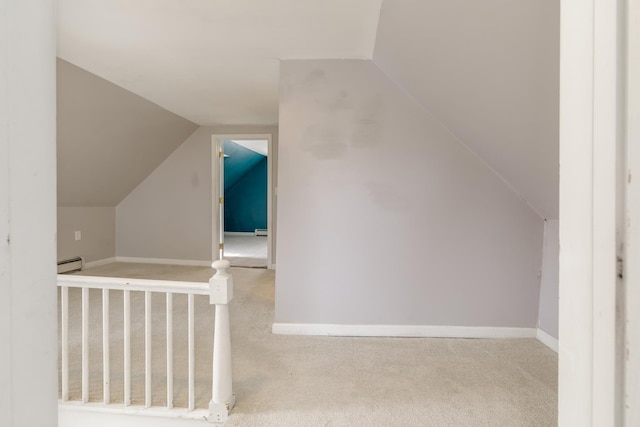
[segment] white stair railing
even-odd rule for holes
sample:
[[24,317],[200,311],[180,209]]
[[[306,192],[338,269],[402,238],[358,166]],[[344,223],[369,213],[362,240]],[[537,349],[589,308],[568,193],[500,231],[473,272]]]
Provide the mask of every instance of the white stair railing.
[[210,303],[215,305],[215,311],[213,361],[212,399],[209,406],[209,412],[216,422],[225,422],[235,403],[235,397],[232,390],[232,377],[230,331],[229,304],[233,297],[233,278],[225,271],[231,264],[226,260],[213,261],[212,267],[218,271],[210,280]]
[[[218,271],[208,283],[66,275],[58,275],[58,286],[61,290],[61,322],[60,326],[61,344],[61,397],[60,406],[66,409],[104,412],[108,410],[119,413],[201,419],[206,418],[209,422],[222,423],[227,420],[235,402],[232,386],[229,309],[228,305],[233,296],[233,277],[225,270],[230,267],[227,260],[213,261],[212,267]],[[212,397],[208,409],[195,409],[195,346],[196,334],[194,320],[194,295],[209,295],[211,304],[215,305],[214,342],[213,347]],[[152,337],[151,328],[152,316],[151,293],[166,293],[166,374],[167,401],[165,407],[152,407],[152,372],[151,361]],[[173,294],[187,294],[188,388],[187,408],[174,408],[173,357]],[[102,348],[103,398],[101,403],[89,402],[89,327],[89,289],[98,289],[102,291]],[[131,405],[131,292],[144,292],[144,388],[145,392],[144,405]],[[123,364],[124,368],[123,377],[124,390],[122,403],[111,403],[110,337],[109,318],[110,292],[123,291]],[[81,288],[81,399],[74,402],[69,399],[69,288]]]

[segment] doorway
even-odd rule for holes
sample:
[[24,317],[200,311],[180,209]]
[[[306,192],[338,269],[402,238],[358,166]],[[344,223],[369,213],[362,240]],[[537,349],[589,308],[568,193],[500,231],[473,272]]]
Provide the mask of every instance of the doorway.
[[213,135],[212,146],[212,175],[213,189],[212,230],[213,254],[230,261],[232,266],[258,268],[271,268],[272,262],[271,210],[272,206],[272,147],[270,134],[252,134],[248,135]]

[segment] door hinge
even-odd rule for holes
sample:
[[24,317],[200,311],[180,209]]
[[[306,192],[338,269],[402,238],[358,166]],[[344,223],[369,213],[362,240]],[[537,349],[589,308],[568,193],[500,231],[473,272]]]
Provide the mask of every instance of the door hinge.
[[616,265],[617,269],[617,275],[620,279],[624,278],[624,260],[621,256],[617,256],[617,261]]
[[219,199],[219,203],[222,204],[224,203],[224,197],[220,197]]
[[224,249],[224,243],[220,243],[219,245],[219,249],[222,249],[220,250]]
[[219,158],[223,158],[224,157],[224,153],[223,151],[219,151]]

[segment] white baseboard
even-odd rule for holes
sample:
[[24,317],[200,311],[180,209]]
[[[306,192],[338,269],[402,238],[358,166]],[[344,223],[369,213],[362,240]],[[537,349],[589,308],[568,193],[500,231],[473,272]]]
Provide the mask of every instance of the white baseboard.
[[156,258],[126,257],[118,256],[115,258],[116,262],[135,263],[158,264],[174,265],[195,266],[205,266],[210,267],[213,261],[197,260],[166,259]]
[[255,232],[226,232],[225,230],[224,235],[227,236],[248,236],[255,237]]
[[208,410],[183,411],[179,409],[173,410],[165,410],[153,408],[147,409],[136,407],[114,409],[110,407],[122,405],[111,405],[103,409],[94,404],[75,405],[69,402],[59,402],[58,409],[58,422],[60,426],[69,427],[108,427],[116,425],[120,427],[172,427],[197,426],[208,427],[217,425],[206,420]]
[[110,257],[112,258],[107,258],[99,260],[84,263],[84,268],[88,268],[97,267],[104,265],[110,264],[116,262],[116,257]]
[[559,350],[559,342],[558,340],[542,330],[538,328],[536,334],[536,338],[542,343],[557,353]]
[[272,330],[273,334],[290,335],[350,336],[373,337],[413,337],[470,338],[536,338],[536,328],[488,327],[437,326],[419,325],[356,325],[322,324],[278,323],[273,323]]

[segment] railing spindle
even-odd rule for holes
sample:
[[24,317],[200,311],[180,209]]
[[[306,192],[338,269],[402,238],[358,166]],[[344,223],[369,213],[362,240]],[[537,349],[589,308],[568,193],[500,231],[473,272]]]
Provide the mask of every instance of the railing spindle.
[[166,338],[167,354],[166,358],[167,368],[166,366],[167,376],[166,380],[167,388],[167,408],[169,409],[173,408],[173,294],[167,292],[166,297]]
[[87,403],[89,399],[89,324],[89,289],[83,287],[82,292],[82,402]]
[[104,288],[102,294],[103,324],[103,400],[105,405],[110,403],[110,365],[109,324],[109,290]]
[[69,373],[68,342],[69,316],[68,312],[69,308],[69,299],[68,295],[69,289],[68,287],[61,287],[61,364],[62,376],[61,380],[62,384],[62,401],[69,401]]
[[151,305],[151,292],[147,291],[146,290],[145,295],[145,407],[147,408],[151,407],[152,401],[152,368],[151,364],[152,360],[151,321],[152,308]]
[[130,309],[130,291],[125,290],[123,296],[124,326],[124,406],[131,406],[131,331],[130,326],[131,322]]
[[194,295],[190,294],[188,296],[188,410],[191,411],[195,409],[195,354],[194,319]]

